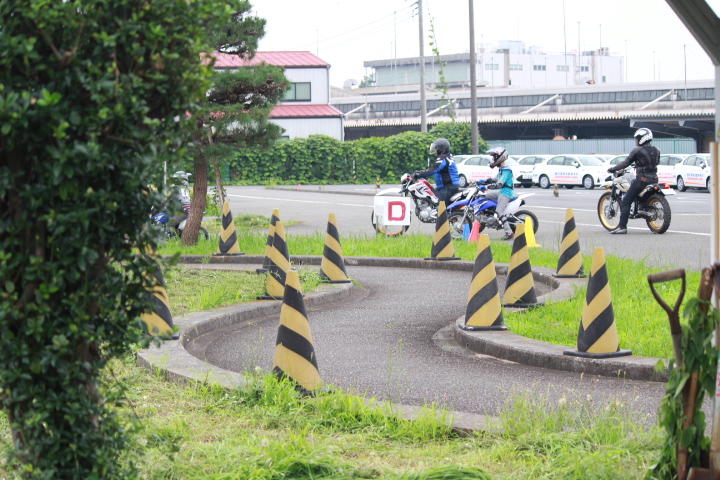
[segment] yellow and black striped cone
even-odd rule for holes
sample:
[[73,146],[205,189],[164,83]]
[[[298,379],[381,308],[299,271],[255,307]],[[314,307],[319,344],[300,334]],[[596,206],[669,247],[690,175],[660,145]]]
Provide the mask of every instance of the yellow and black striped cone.
[[264,255],[262,266],[261,268],[256,269],[256,273],[266,273],[270,264],[270,249],[272,248],[276,223],[279,221],[279,209],[273,209],[270,222]]
[[562,238],[560,248],[560,254],[556,272],[553,276],[560,278],[576,278],[585,277],[583,266],[583,257],[580,250],[579,237],[574,218],[574,213],[572,208],[568,208],[566,212]]
[[426,257],[425,260],[460,260],[460,258],[454,256],[454,248],[450,234],[450,229],[448,221],[445,202],[439,201],[435,233],[433,239],[433,243],[430,257]]
[[320,271],[324,283],[347,283],[351,282],[347,275],[345,268],[342,249],[338,233],[336,215],[331,212],[328,216],[327,232],[325,238],[324,248]]
[[152,305],[152,311],[141,314],[141,319],[146,325],[149,334],[155,336],[161,336],[172,335],[172,338],[178,338],[178,336],[173,334],[173,320],[170,308],[169,298],[167,292],[162,271],[159,265],[150,279],[153,286],[147,292],[150,297]]
[[607,358],[630,355],[632,351],[619,349],[619,340],[614,318],[609,281],[605,259],[605,253],[603,248],[596,248],[593,253],[591,271],[588,281],[586,297],[579,329],[577,344],[577,351],[564,351],[565,355],[595,358]]
[[534,283],[526,240],[525,231],[525,225],[519,222],[516,226],[510,264],[508,268],[505,291],[503,300],[506,307],[525,308],[533,307],[543,303],[538,302],[534,287]]
[[280,315],[280,320],[273,362],[273,372],[281,378],[288,378],[295,382],[300,390],[306,393],[312,393],[322,386],[314,349],[312,335],[303,300],[298,273],[292,271],[288,273]]
[[465,322],[461,327],[466,330],[506,330],[503,320],[501,304],[494,263],[490,246],[489,236],[481,233],[478,237],[478,250],[474,266],[472,280],[469,288]]
[[282,221],[278,220],[275,225],[275,229],[273,239],[273,244],[270,249],[268,270],[266,278],[266,295],[257,298],[268,300],[278,300],[283,298],[285,287],[286,277],[291,268],[289,258],[289,253],[285,237],[285,231]]
[[237,238],[235,226],[230,208],[229,202],[225,201],[223,205],[222,215],[221,219],[222,227],[220,235],[218,251],[215,255],[242,255]]

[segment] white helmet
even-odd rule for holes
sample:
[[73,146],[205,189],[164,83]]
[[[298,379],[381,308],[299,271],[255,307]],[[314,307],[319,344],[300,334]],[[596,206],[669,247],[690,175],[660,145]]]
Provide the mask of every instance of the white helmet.
[[489,166],[493,168],[500,165],[508,158],[508,154],[505,148],[501,147],[496,147],[486,152],[491,156],[492,160],[491,164]]
[[644,128],[640,128],[634,133],[634,137],[639,145],[644,145],[652,141],[653,137],[651,130]]

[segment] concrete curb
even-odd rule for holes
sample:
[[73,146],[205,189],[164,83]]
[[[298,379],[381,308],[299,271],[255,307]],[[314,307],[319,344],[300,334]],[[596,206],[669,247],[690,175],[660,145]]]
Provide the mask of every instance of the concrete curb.
[[[258,318],[271,315],[279,315],[282,304],[280,301],[261,301],[215,309],[211,311],[194,312],[175,319],[175,324],[180,327],[180,340],[167,340],[159,345],[138,352],[136,359],[138,365],[149,370],[161,372],[168,380],[180,383],[198,382],[215,384],[227,389],[234,389],[247,385],[243,374],[217,367],[194,356],[185,349],[186,344],[201,335],[210,331],[231,326],[240,327],[250,325]],[[448,411],[447,423],[453,430],[463,433],[479,430],[498,431],[498,420],[490,416],[457,411]],[[350,296],[353,283],[345,284],[327,284],[319,286],[319,291],[310,293],[303,298],[306,306],[320,306]],[[423,407],[385,402],[366,399],[367,404],[384,410],[386,409],[404,419],[415,420],[424,416],[425,412]],[[207,263],[220,264],[261,264],[263,256],[240,256],[238,257],[210,257],[216,259]],[[301,259],[307,264],[320,264],[321,257],[309,256],[305,257],[294,257],[293,261],[299,265]],[[191,256],[186,263],[200,264],[208,257],[198,256]]]

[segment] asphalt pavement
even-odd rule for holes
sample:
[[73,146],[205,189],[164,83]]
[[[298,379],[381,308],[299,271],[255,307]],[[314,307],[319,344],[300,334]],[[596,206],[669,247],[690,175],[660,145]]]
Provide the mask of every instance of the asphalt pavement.
[[[558,198],[550,190],[517,188],[517,193],[532,193],[523,207],[533,211],[539,218],[538,242],[548,249],[558,250],[566,208],[573,207],[580,238],[581,249],[585,255],[591,255],[594,248],[602,245],[608,253],[640,260],[657,267],[679,267],[698,270],[710,262],[710,227],[711,203],[708,191],[692,190],[668,197],[672,212],[672,223],[667,233],[660,235],[652,234],[643,220],[630,220],[629,234],[624,236],[610,235],[599,223],[596,212],[597,202],[603,189],[586,190],[577,187],[573,189],[560,188]],[[375,235],[370,220],[372,209],[372,196],[378,189],[373,185],[297,186],[273,191],[264,187],[226,187],[233,214],[250,213],[269,215],[273,208],[280,208],[282,220],[292,220],[300,223],[287,228],[290,234],[308,234],[325,231],[328,213],[336,213],[340,235]],[[408,232],[433,234],[435,225],[419,223],[415,217]],[[491,238],[500,240],[501,232],[490,231]],[[383,185],[383,189],[397,185]]]
[[[504,405],[521,395],[535,399],[544,397],[550,405],[566,401],[589,402],[599,408],[616,401],[622,403],[642,421],[653,422],[665,387],[664,383],[627,380],[531,367],[469,352],[448,341],[443,341],[443,331],[464,313],[470,273],[455,271],[348,266],[348,274],[359,283],[347,300],[307,311],[314,338],[320,373],[325,382],[365,395],[408,405],[422,405],[432,402],[449,409],[482,414],[497,415]],[[268,316],[243,327],[218,330],[199,337],[185,347],[194,355],[220,367],[239,372],[259,368],[268,369],[272,361],[277,331],[277,316]],[[500,287],[504,286],[504,278],[499,278]]]

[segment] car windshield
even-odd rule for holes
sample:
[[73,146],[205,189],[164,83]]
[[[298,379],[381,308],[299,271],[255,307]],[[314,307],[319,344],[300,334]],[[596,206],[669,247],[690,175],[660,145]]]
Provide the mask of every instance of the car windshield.
[[578,159],[582,165],[587,166],[599,166],[603,165],[603,162],[597,158],[588,156],[581,156],[583,157],[578,157]]

